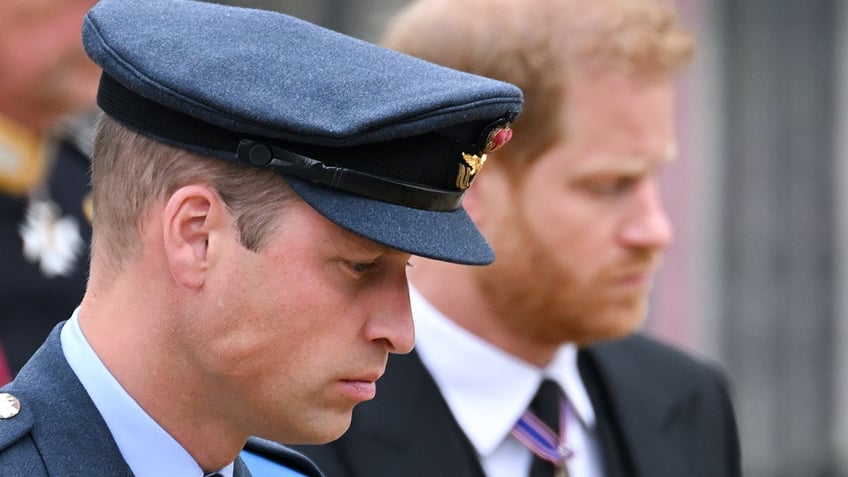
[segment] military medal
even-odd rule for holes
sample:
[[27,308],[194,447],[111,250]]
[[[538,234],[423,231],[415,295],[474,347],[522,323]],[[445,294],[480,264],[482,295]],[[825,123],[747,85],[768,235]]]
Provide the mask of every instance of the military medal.
[[0,191],[13,196],[29,196],[23,221],[17,227],[23,243],[23,255],[29,262],[37,264],[45,277],[66,276],[72,273],[78,257],[85,244],[77,220],[70,216],[62,217],[60,208],[50,197],[49,191],[44,183],[52,165],[49,159],[52,155],[51,144],[43,142],[37,137],[0,115]]
[[70,216],[61,216],[59,206],[51,200],[36,199],[30,201],[26,211],[24,220],[19,226],[19,232],[23,242],[23,256],[32,263],[38,264],[42,273],[49,278],[60,276],[68,276],[73,272],[75,264],[84,244],[79,225],[75,218]]

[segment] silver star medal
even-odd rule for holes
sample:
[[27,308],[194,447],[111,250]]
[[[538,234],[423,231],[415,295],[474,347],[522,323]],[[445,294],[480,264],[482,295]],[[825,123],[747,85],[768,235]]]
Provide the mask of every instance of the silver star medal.
[[60,209],[53,201],[33,200],[26,211],[25,220],[19,225],[19,232],[23,240],[23,255],[29,262],[39,264],[42,273],[47,277],[66,276],[72,273],[83,244],[84,245],[77,220],[71,216],[60,217]]

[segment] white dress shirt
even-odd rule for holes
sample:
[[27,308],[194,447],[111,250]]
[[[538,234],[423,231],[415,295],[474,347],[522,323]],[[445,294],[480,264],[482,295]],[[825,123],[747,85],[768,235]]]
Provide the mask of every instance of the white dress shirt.
[[[188,452],[149,415],[139,405],[124,389],[102,362],[85,338],[80,327],[77,309],[61,331],[61,343],[64,356],[105,421],[123,457],[136,477],[201,477],[206,475]],[[233,477],[233,463],[218,471],[224,477]]]
[[570,475],[582,477],[603,477],[597,440],[594,411],[577,369],[577,348],[573,345],[567,344],[561,347],[550,364],[545,369],[540,369],[503,351],[457,325],[428,303],[414,287],[410,287],[411,302],[415,325],[417,352],[438,385],[452,413],[476,450],[487,477],[512,477],[528,475],[532,456],[531,451],[511,435],[511,431],[532,400],[542,380],[546,377],[556,381],[562,387],[573,411],[566,414],[566,445],[575,453],[567,462]]

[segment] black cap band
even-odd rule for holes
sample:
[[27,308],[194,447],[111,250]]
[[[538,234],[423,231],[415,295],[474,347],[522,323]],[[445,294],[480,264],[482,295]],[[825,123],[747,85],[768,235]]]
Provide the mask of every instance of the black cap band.
[[[336,189],[377,200],[417,209],[433,211],[450,211],[459,209],[464,192],[457,190],[445,190],[405,181],[395,177],[387,177],[328,163],[281,146],[277,140],[238,134],[161,105],[135,93],[104,72],[98,94],[98,103],[103,111],[130,129],[165,143],[200,154],[209,155],[236,163],[243,163],[272,170]],[[448,147],[460,158],[459,144],[452,144]]]
[[418,209],[434,211],[449,211],[459,209],[464,193],[439,190],[420,185],[406,183],[347,168],[332,165],[277,147],[247,139],[240,141],[238,149],[238,158],[257,166],[270,168],[285,175],[290,175],[358,195]]

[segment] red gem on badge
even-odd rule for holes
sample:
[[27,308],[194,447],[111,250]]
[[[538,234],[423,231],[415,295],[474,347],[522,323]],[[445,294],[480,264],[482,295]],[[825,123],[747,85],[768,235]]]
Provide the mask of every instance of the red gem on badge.
[[513,133],[509,125],[494,129],[489,133],[485,148],[483,152],[488,153],[492,152],[500,148],[511,140]]

